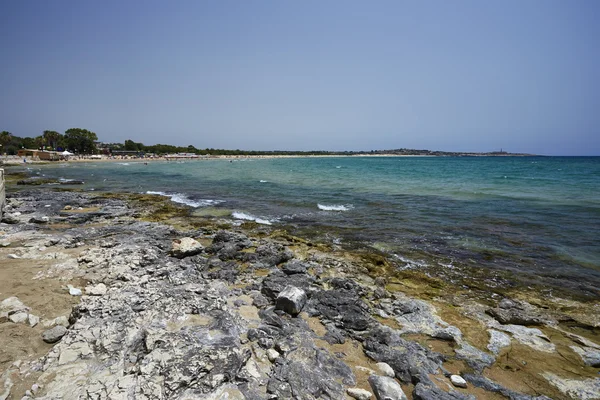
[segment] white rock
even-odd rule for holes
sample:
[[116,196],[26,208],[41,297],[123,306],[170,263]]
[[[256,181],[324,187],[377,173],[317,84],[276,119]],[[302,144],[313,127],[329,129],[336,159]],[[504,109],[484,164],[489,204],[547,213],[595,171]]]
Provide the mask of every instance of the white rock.
[[273,349],[268,349],[266,352],[266,354],[270,362],[274,362],[276,359],[280,357],[280,353],[277,351]]
[[468,387],[467,386],[467,383],[461,376],[457,375],[451,375],[450,379],[453,385],[457,387],[464,388]]
[[25,323],[28,319],[28,314],[25,312],[18,312],[9,316],[9,320],[14,323]]
[[348,388],[347,390],[347,394],[351,397],[358,400],[368,400],[372,397],[372,393],[366,390],[358,388]]
[[179,258],[183,258],[194,255],[198,254],[204,250],[203,245],[191,237],[185,237],[181,239],[177,239],[172,242],[172,247],[171,254],[175,257]]
[[48,328],[49,328],[60,325],[61,326],[68,327],[69,325],[68,318],[65,316],[61,316],[57,317],[52,320],[47,320],[42,323],[43,327]]
[[380,372],[385,376],[387,376],[393,378],[395,377],[395,373],[391,366],[388,364],[384,362],[380,362],[376,364],[376,365],[379,371]]
[[11,254],[13,253],[9,254],[8,253],[7,258],[12,259],[20,259],[21,257],[15,254]]
[[70,295],[75,296],[81,296],[82,294],[82,293],[81,289],[76,288],[71,285],[68,285],[69,293]]
[[106,294],[107,290],[106,284],[100,283],[94,286],[87,286],[85,289],[85,293],[88,295],[100,296]]
[[36,316],[32,314],[29,314],[28,316],[28,320],[29,324],[31,327],[35,327],[39,322],[40,321],[40,317]]
[[371,375],[368,379],[370,385],[377,399],[382,400],[408,400],[400,385],[395,379],[385,376]]
[[0,302],[0,311],[10,312],[21,311],[27,311],[30,309],[22,303],[17,297],[9,297]]

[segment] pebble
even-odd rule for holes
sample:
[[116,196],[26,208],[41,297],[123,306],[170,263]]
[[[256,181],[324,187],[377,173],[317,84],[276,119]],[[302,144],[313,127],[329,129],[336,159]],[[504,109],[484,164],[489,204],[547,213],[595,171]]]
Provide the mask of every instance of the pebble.
[[366,390],[358,388],[348,388],[347,390],[347,394],[351,397],[358,400],[368,400],[373,396],[372,393]]
[[270,362],[274,362],[276,359],[280,357],[280,353],[277,351],[273,349],[268,349],[266,352],[268,358]]
[[467,387],[467,383],[461,376],[457,375],[451,375],[450,379],[452,383],[455,387],[465,388]]

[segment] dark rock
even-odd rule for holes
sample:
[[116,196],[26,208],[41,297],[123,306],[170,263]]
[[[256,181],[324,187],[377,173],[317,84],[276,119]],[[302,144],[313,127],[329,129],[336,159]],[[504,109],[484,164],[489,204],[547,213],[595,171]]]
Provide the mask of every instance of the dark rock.
[[307,266],[301,262],[297,260],[293,260],[284,264],[281,268],[282,272],[283,272],[287,275],[301,274],[305,274],[307,271]]
[[314,280],[312,277],[302,274],[286,275],[279,271],[277,271],[272,273],[263,280],[261,289],[261,293],[271,300],[275,300],[281,291],[287,286],[294,286],[306,291]]
[[340,328],[361,331],[365,330],[370,326],[373,321],[368,312],[368,307],[353,291],[339,290],[329,290],[315,293],[311,299],[311,308],[314,309],[316,314],[320,314],[332,321]]
[[276,301],[276,309],[282,310],[291,315],[295,316],[299,314],[306,303],[307,297],[305,291],[301,289],[297,288],[293,286],[286,286],[279,294]]
[[261,245],[257,248],[255,253],[257,258],[257,261],[262,263],[269,267],[278,265],[289,260],[293,258],[293,253],[288,249],[284,246],[278,243],[268,242],[268,243]]
[[378,327],[370,332],[369,336],[364,343],[364,352],[371,358],[378,362],[384,362],[390,365],[393,369],[397,377],[404,383],[412,383],[420,381],[429,374],[436,374],[441,367],[444,359],[442,355],[428,350],[417,343],[402,339],[396,332],[389,328],[385,327]]
[[56,326],[51,329],[47,330],[42,333],[42,338],[44,342],[49,343],[54,343],[58,341],[67,333],[67,329],[63,326],[59,325],[57,326]]
[[49,222],[49,217],[45,216],[34,216],[28,221],[31,223],[41,224],[45,224]]
[[470,374],[464,374],[463,377],[466,381],[472,384],[477,387],[481,388],[489,392],[502,394],[501,395],[512,400],[551,400],[545,396],[531,396],[518,393],[506,388],[491,380],[485,377],[480,375]]
[[413,399],[416,400],[474,400],[477,398],[471,395],[463,394],[455,390],[451,390],[450,392],[446,392],[441,389],[434,384],[427,385],[423,383],[418,383],[415,387],[413,394]]

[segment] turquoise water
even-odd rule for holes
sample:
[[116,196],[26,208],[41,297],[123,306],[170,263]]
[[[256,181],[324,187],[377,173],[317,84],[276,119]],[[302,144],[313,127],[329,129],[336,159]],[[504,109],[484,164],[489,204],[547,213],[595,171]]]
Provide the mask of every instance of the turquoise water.
[[600,157],[336,157],[319,158],[212,160],[178,162],[77,163],[32,167],[32,173],[55,177],[84,180],[86,190],[152,192],[170,195],[173,200],[189,204],[200,215],[222,215],[281,226],[344,246],[372,246],[390,253],[409,268],[425,264],[464,265],[485,269],[513,271],[536,280],[547,280],[549,285],[566,286],[591,296],[600,298]]

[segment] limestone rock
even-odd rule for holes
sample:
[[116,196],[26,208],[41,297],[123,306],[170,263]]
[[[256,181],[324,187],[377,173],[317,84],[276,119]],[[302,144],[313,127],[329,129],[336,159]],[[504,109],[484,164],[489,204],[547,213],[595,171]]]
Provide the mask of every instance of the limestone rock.
[[368,379],[370,385],[375,395],[377,400],[408,400],[400,385],[397,381],[392,378],[385,376],[371,375]]
[[489,343],[487,347],[490,351],[496,355],[498,355],[502,349],[511,345],[511,341],[510,336],[505,333],[496,330],[491,329],[487,330],[490,335],[490,339]]
[[464,379],[459,375],[451,375],[450,378],[451,381],[454,386],[462,388],[466,388],[467,387],[467,383],[465,379]]
[[0,302],[0,311],[6,312],[10,314],[20,311],[28,311],[29,307],[25,306],[17,297],[9,297]]
[[49,222],[49,217],[45,216],[35,216],[31,218],[30,218],[29,222],[32,223],[41,224],[45,224]]
[[87,295],[100,296],[104,295],[107,291],[107,287],[104,283],[100,283],[94,286],[88,286],[85,288],[85,292]]
[[10,224],[17,224],[21,221],[15,215],[7,213],[5,213],[2,218],[1,222],[3,223]]
[[307,298],[305,291],[296,287],[292,286],[286,286],[283,291],[280,292],[277,298],[276,305],[276,309],[282,310],[291,315],[295,316],[301,312],[305,304],[306,304]]
[[185,237],[183,238],[174,240],[172,243],[171,255],[177,258],[181,259],[198,254],[202,252],[204,248],[201,243],[190,237]]
[[28,319],[28,314],[25,312],[18,312],[13,314],[12,314],[8,317],[11,322],[16,323],[25,323]]
[[39,323],[40,319],[41,318],[32,314],[28,314],[28,322],[31,327],[34,327]]
[[63,326],[58,325],[60,326],[55,326],[54,328],[47,330],[42,333],[42,339],[47,343],[54,343],[58,341],[67,333],[67,329]]
[[366,390],[358,388],[348,388],[347,390],[347,394],[351,397],[358,400],[369,400],[373,395],[372,393]]
[[395,373],[391,366],[388,364],[384,362],[380,362],[376,364],[376,365],[380,373],[381,373],[385,376],[394,378],[395,377]]

